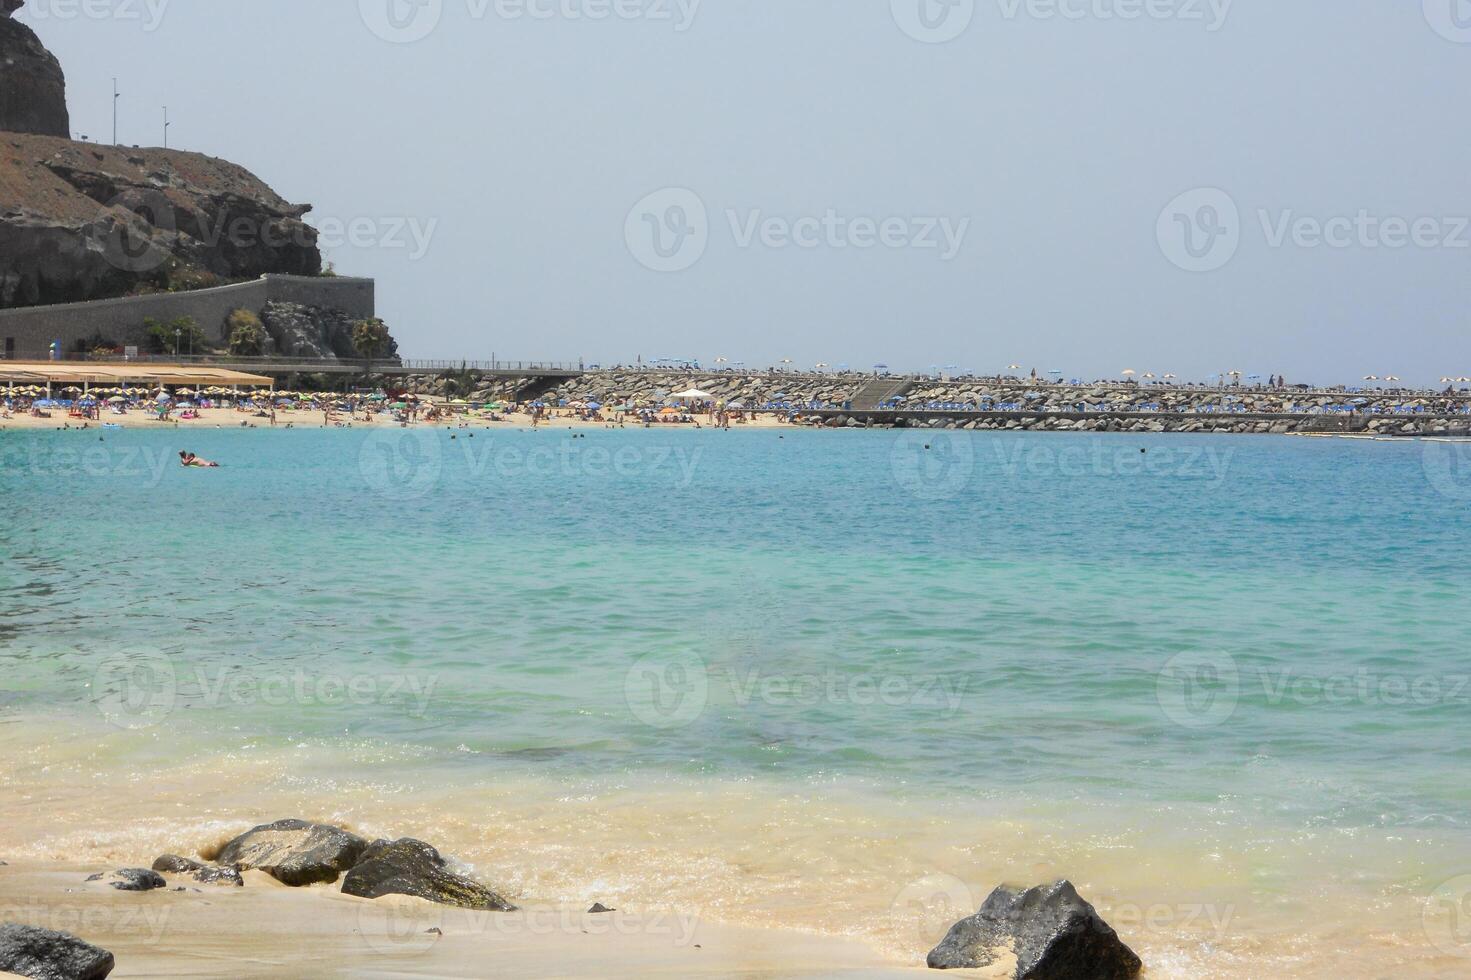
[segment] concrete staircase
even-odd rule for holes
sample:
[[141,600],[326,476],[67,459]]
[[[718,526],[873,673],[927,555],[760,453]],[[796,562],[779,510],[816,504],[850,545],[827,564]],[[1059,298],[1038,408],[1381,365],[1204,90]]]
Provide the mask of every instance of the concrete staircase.
[[869,411],[896,397],[905,395],[915,387],[915,383],[910,380],[889,378],[877,378],[868,383],[854,395],[851,404],[851,410],[860,411]]

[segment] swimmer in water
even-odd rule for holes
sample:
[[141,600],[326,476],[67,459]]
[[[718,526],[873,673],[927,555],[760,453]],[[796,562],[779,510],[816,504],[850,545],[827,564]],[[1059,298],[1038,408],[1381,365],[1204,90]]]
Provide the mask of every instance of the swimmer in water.
[[188,468],[219,468],[219,464],[214,462],[202,459],[190,452],[184,451],[179,452],[181,466]]

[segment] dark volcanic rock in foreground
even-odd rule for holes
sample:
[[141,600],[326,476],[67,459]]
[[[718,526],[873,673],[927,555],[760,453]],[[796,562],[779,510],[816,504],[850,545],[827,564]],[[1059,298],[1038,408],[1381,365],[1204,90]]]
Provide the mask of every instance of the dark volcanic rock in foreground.
[[69,115],[65,98],[65,77],[60,63],[28,26],[11,18],[13,11],[23,5],[21,0],[0,0],[0,130],[66,138],[70,137]]
[[112,953],[87,943],[69,934],[25,925],[6,923],[0,925],[0,971],[40,980],[104,980],[114,968],[114,957]]
[[977,914],[957,922],[928,957],[928,966],[937,969],[1007,968],[1014,959],[1013,980],[1130,980],[1141,970],[1141,961],[1066,880],[1021,891],[1004,885],[992,892]]
[[157,872],[147,869],[130,868],[117,870],[105,879],[112,888],[124,891],[148,891],[167,887],[167,882]]
[[152,870],[157,872],[174,873],[186,873],[196,871],[206,866],[195,860],[172,854],[167,854],[159,857],[152,863]]
[[266,872],[285,884],[295,886],[335,882],[341,872],[356,864],[368,844],[364,839],[339,828],[297,819],[288,819],[256,827],[227,843],[215,858],[218,864],[243,870],[258,869]]
[[376,840],[363,855],[361,860],[344,878],[342,889],[343,894],[372,899],[397,894],[417,897],[441,904],[483,911],[515,911],[515,906],[491,890],[470,879],[446,870],[444,860],[436,849],[427,843],[412,839],[393,841]]

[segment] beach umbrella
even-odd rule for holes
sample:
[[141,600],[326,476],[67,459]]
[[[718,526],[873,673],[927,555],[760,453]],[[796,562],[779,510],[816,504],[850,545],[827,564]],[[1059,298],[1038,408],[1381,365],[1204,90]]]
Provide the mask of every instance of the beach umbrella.
[[109,403],[118,404],[122,403],[126,403],[127,399],[121,396],[114,396],[108,399]]
[[1362,379],[1365,381],[1376,381],[1381,380],[1376,376],[1371,376],[1366,376]]
[[1132,369],[1126,369],[1121,373],[1125,377],[1131,377],[1135,376],[1137,372]]
[[604,406],[600,403],[596,402],[589,402],[586,406],[588,410],[595,411],[602,410],[600,409]]

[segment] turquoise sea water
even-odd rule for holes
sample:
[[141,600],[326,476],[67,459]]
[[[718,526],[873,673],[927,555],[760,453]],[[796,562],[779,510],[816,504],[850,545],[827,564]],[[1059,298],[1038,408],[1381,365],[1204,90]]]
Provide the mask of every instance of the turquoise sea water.
[[[528,776],[571,788],[616,778],[685,786],[842,784],[893,806],[1057,807],[1051,813],[1180,814],[1177,824],[1260,848],[1257,883],[1287,873],[1278,851],[1303,835],[1342,835],[1407,893],[1471,869],[1471,659],[1467,653],[1471,500],[1444,445],[1262,437],[633,430],[377,432],[287,431],[1,433],[0,719],[83,719],[97,730],[153,734],[109,749],[130,773],[172,766],[235,747],[382,746],[353,773],[366,781],[449,779],[468,787]],[[217,471],[186,471],[169,461],[180,447],[226,464]]]

